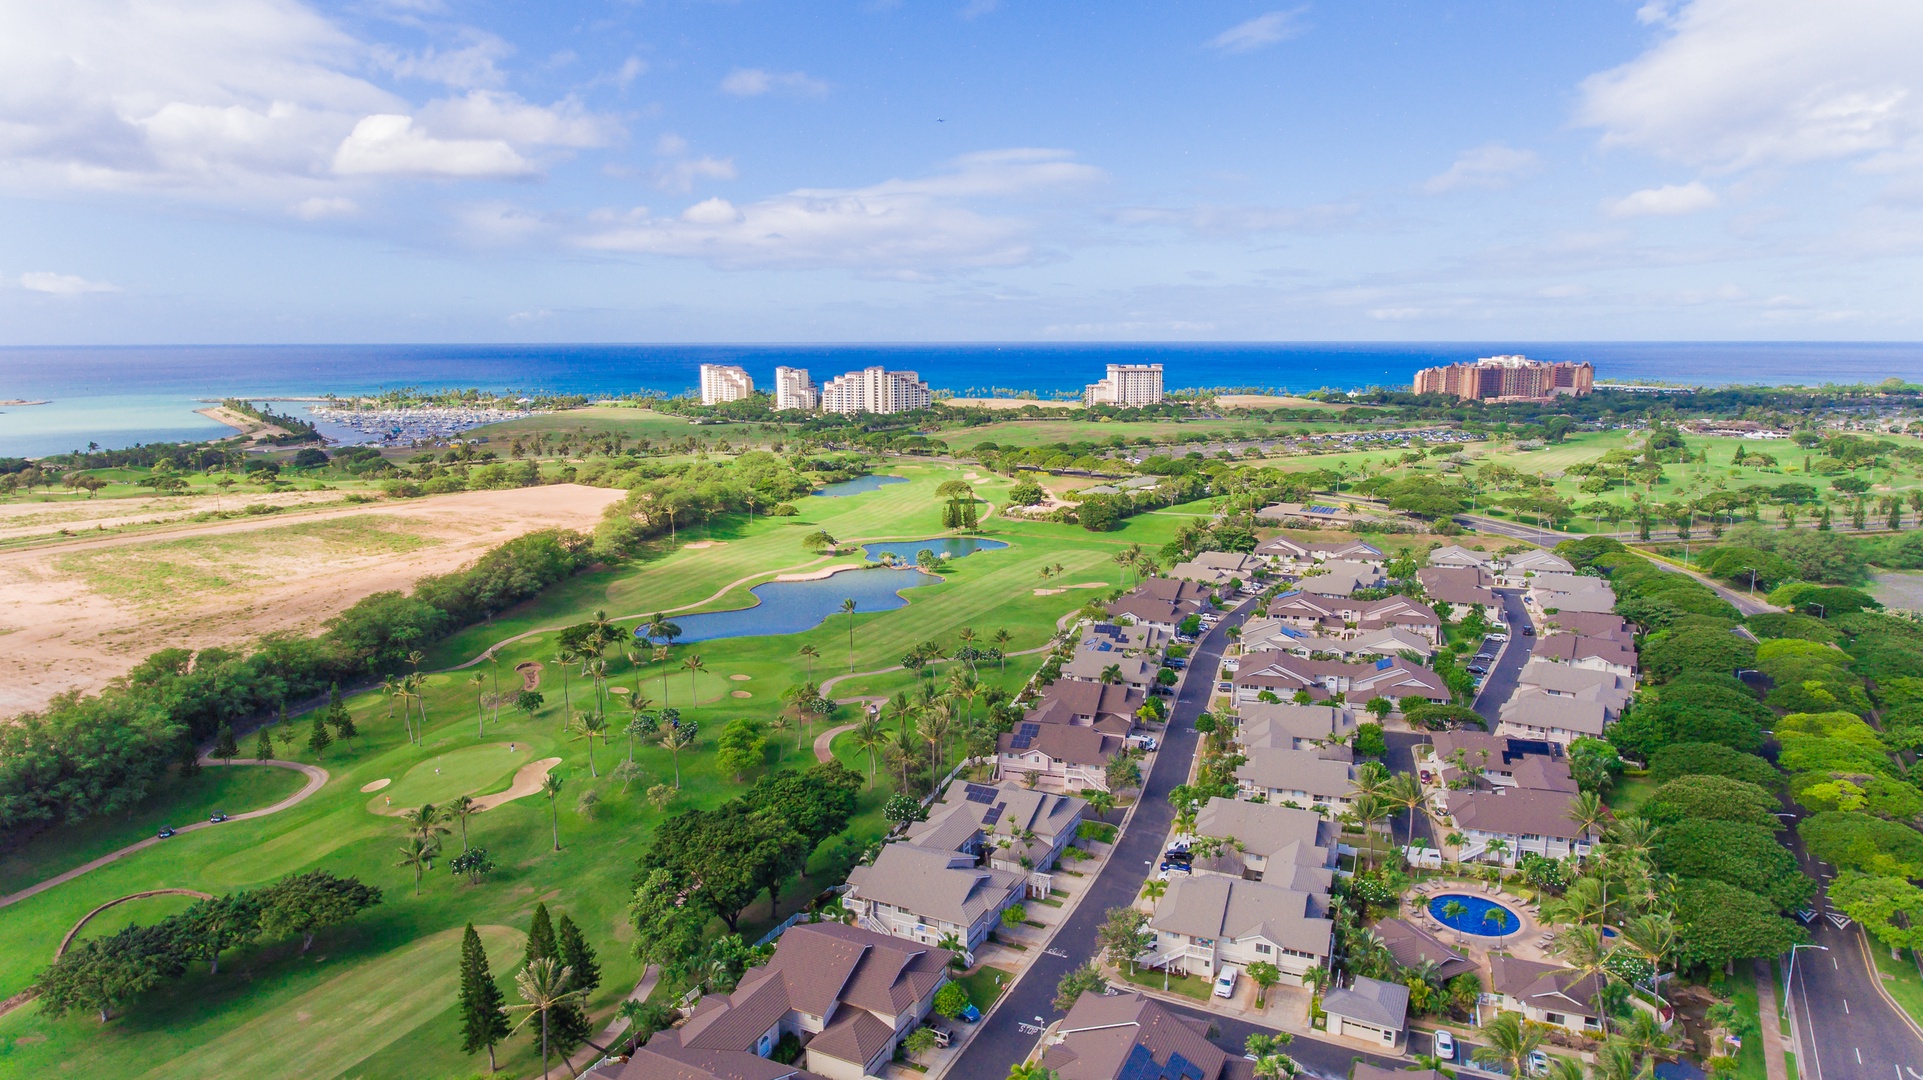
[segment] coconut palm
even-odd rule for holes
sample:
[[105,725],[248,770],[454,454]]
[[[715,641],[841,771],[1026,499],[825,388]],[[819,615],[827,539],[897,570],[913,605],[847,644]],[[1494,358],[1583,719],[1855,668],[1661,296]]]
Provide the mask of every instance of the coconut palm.
[[550,1015],[556,1010],[585,997],[587,991],[568,988],[572,975],[571,968],[560,965],[553,958],[540,957],[531,961],[516,977],[516,986],[524,1004],[505,1007],[505,1011],[522,1013],[522,1019],[510,1030],[509,1035],[539,1016],[544,1080],[550,1072]]
[[597,711],[584,714],[576,720],[574,727],[575,734],[572,741],[586,741],[587,760],[590,764],[591,778],[598,778],[598,773],[593,752],[594,741],[597,737],[606,738],[607,722],[603,713]]
[[1551,951],[1560,957],[1571,967],[1594,981],[1595,991],[1591,1000],[1607,1034],[1609,1024],[1608,1010],[1603,1005],[1606,988],[1617,979],[1607,959],[1613,948],[1605,941],[1599,926],[1575,925],[1565,928],[1556,934],[1549,947]]
[[1427,794],[1415,773],[1398,773],[1383,788],[1382,797],[1391,804],[1403,808],[1407,813],[1407,838],[1412,845],[1415,840],[1413,822],[1416,811],[1423,808],[1427,800]]
[[418,836],[414,836],[409,838],[409,843],[401,848],[403,858],[397,865],[413,868],[416,880],[416,896],[420,896],[422,879],[426,871],[432,868],[432,861],[439,856],[439,845]]
[[878,765],[878,757],[887,742],[888,735],[877,717],[868,716],[851,731],[851,741],[856,748],[869,754],[871,761],[871,774],[870,787],[874,786]]
[[1478,1064],[1499,1066],[1511,1077],[1523,1077],[1531,1054],[1541,1047],[1548,1035],[1543,1028],[1526,1020],[1519,1012],[1501,1012],[1481,1029],[1485,1045],[1478,1047],[1472,1056]]
[[1663,964],[1675,951],[1678,939],[1678,930],[1671,917],[1665,914],[1650,913],[1637,916],[1628,920],[1620,930],[1621,947],[1626,947],[1649,962],[1651,966],[1650,988],[1660,1002],[1660,979]]
[[557,650],[553,658],[554,665],[559,668],[563,684],[564,698],[564,710],[562,716],[563,730],[571,720],[571,702],[568,678],[568,667],[577,657],[577,653],[568,647]]
[[[962,651],[971,651],[978,636],[972,627],[965,626],[957,632],[957,637],[960,642]],[[967,660],[972,672],[975,662],[972,656]]]
[[965,704],[964,723],[972,723],[972,708],[974,701],[988,690],[980,681],[973,670],[971,660],[971,668],[967,670],[958,669],[952,672],[948,681],[950,693],[962,700]]
[[550,804],[553,826],[553,838],[554,850],[558,852],[560,848],[558,837],[558,796],[563,786],[563,780],[558,773],[550,772],[545,778],[541,790],[546,796]]
[[468,850],[467,826],[469,817],[481,809],[471,796],[463,794],[448,804],[442,812],[444,820],[458,821],[464,852]]
[[470,684],[475,687],[477,698],[477,737],[484,735],[485,713],[485,696],[481,690],[487,683],[487,675],[476,671],[468,680]]
[[1117,798],[1113,793],[1104,789],[1092,789],[1083,797],[1090,811],[1094,813],[1098,819],[1102,819],[1117,805]]
[[1150,879],[1145,882],[1140,895],[1152,902],[1158,902],[1166,893],[1169,884],[1165,881]]
[[429,802],[419,807],[403,811],[401,818],[408,828],[409,834],[417,837],[425,843],[436,843],[439,836],[446,835],[452,831],[443,824],[447,817],[446,811]]
[[854,618],[857,608],[857,602],[852,598],[845,598],[839,608],[839,612],[848,615],[849,658],[849,670],[852,674],[854,670],[854,631],[855,627]]
[[1390,804],[1381,796],[1374,794],[1361,794],[1352,800],[1349,813],[1363,827],[1370,853],[1369,860],[1372,867],[1375,862],[1377,844],[1376,825],[1388,817],[1391,809]]
[[623,731],[628,741],[627,761],[633,762],[634,742],[637,738],[646,738],[655,732],[658,721],[651,711],[652,701],[638,692],[631,696],[629,700],[630,718]]
[[941,763],[944,757],[947,738],[954,726],[953,703],[943,698],[932,708],[925,711],[919,723],[921,737],[931,746],[931,777],[937,778],[942,775]]
[[993,635],[992,639],[1000,655],[1000,665],[1001,673],[1005,675],[1007,645],[1012,641],[1012,634],[1005,628],[998,628]]
[[694,707],[698,702],[697,674],[706,670],[705,662],[699,654],[691,654],[683,660],[681,667],[689,673],[690,677],[691,694],[690,707]]
[[1452,898],[1444,902],[1441,911],[1445,919],[1457,930],[1459,943],[1466,941],[1465,935],[1460,925],[1461,918],[1467,913],[1468,909],[1460,900]]
[[820,655],[819,649],[812,645],[803,645],[797,652],[806,661],[808,669],[808,681],[813,683],[812,670],[813,664]]

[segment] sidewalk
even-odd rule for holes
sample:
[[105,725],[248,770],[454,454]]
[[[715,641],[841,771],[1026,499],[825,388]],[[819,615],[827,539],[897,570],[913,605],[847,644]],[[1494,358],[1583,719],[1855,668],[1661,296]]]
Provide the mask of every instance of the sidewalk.
[[1764,1061],[1768,1080],[1788,1080],[1783,1039],[1780,1030],[1781,1023],[1776,1000],[1776,989],[1768,959],[1753,960],[1753,969],[1759,1002],[1759,1015]]

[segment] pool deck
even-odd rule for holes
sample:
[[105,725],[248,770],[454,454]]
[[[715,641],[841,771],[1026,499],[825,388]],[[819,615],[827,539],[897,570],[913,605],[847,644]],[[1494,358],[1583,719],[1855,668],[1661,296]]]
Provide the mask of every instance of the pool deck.
[[[1550,932],[1543,926],[1532,902],[1482,882],[1467,881],[1433,880],[1417,885],[1407,896],[1406,916],[1447,943],[1452,944],[1478,964],[1481,978],[1487,986],[1490,972],[1487,954],[1493,951],[1537,962],[1561,964],[1561,960],[1546,948],[1544,940]],[[1519,925],[1510,932],[1501,936],[1458,932],[1434,917],[1427,907],[1435,897],[1453,894],[1471,896],[1502,905],[1516,915]]]

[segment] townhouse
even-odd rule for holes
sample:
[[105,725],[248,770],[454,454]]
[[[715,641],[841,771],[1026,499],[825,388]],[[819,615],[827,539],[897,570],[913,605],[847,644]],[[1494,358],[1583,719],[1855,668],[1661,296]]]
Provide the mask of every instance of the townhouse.
[[1304,634],[1342,635],[1390,630],[1401,630],[1434,644],[1439,638],[1441,621],[1433,609],[1421,601],[1403,595],[1394,595],[1376,600],[1359,600],[1293,590],[1271,600],[1265,617],[1249,621],[1243,631],[1244,642],[1289,629]]
[[1638,670],[1638,658],[1633,645],[1627,642],[1603,637],[1592,637],[1571,633],[1554,633],[1537,637],[1531,648],[1531,659],[1554,663],[1568,664],[1573,667],[1609,672],[1632,678]]
[[1491,973],[1488,991],[1499,1011],[1517,1012],[1533,1023],[1561,1028],[1573,1034],[1596,1037],[1603,1031],[1594,1000],[1602,988],[1600,975],[1585,975],[1573,969],[1528,960],[1501,953],[1492,953],[1489,958]]
[[1559,633],[1569,633],[1586,637],[1601,638],[1633,644],[1636,631],[1628,622],[1612,612],[1591,612],[1559,611],[1547,616],[1542,620],[1542,632],[1550,634]]
[[1237,707],[1261,701],[1265,692],[1279,702],[1291,701],[1299,691],[1320,702],[1341,693],[1350,701],[1365,702],[1380,695],[1393,701],[1412,696],[1446,704],[1451,698],[1450,692],[1436,673],[1400,658],[1384,658],[1372,664],[1355,664],[1338,661],[1306,659],[1286,653],[1264,651],[1240,658],[1233,680],[1233,699]]
[[1433,963],[1439,980],[1445,983],[1458,975],[1477,971],[1476,963],[1459,950],[1448,945],[1425,928],[1411,921],[1399,918],[1386,918],[1377,922],[1373,927],[1399,969],[1419,968],[1426,963]]
[[1258,545],[1253,553],[1265,558],[1277,568],[1296,573],[1331,560],[1384,566],[1388,560],[1382,551],[1365,541],[1344,539],[1332,541],[1300,540],[1284,534],[1272,538]]
[[1082,648],[1104,652],[1118,652],[1128,655],[1158,655],[1169,645],[1170,637],[1165,631],[1144,625],[1103,622],[1091,625],[1082,638]]
[[1565,756],[1563,743],[1545,740],[1533,740],[1472,730],[1433,733],[1426,755],[1418,759],[1418,774],[1422,782],[1453,790],[1491,790],[1508,786],[1574,794],[1578,790]]
[[[586,1075],[601,1080],[854,1080],[881,1074],[902,1039],[929,1016],[935,995],[947,981],[951,952],[836,923],[803,923],[783,933],[768,964],[748,970],[733,993],[701,997],[685,1024],[659,1032],[625,1062],[604,1062]],[[772,1058],[786,1039],[799,1046],[799,1056],[787,1065]]]
[[1574,572],[1574,567],[1566,560],[1546,550],[1533,549],[1502,558],[1495,566],[1504,584],[1524,584],[1530,576],[1545,574],[1569,574]]
[[1201,583],[1163,578],[1150,578],[1106,608],[1112,617],[1148,627],[1173,635],[1182,621],[1191,615],[1197,615],[1214,610],[1215,588]]
[[1332,560],[1320,564],[1297,581],[1296,586],[1301,591],[1328,597],[1348,597],[1358,590],[1380,588],[1386,584],[1386,578],[1381,568],[1367,563]]
[[1358,724],[1356,713],[1345,706],[1278,704],[1258,701],[1238,707],[1239,720],[1235,740],[1244,748],[1318,749],[1327,745],[1345,743],[1352,737]]
[[1005,909],[1028,894],[1026,873],[978,866],[976,855],[961,850],[951,851],[899,841],[884,845],[872,864],[854,867],[841,903],[856,915],[858,925],[873,932],[936,946],[951,934],[971,956],[987,939]]
[[1090,726],[1023,721],[1011,732],[1000,735],[997,742],[998,780],[1015,780],[1056,791],[1077,792],[1088,789],[1109,791],[1106,773],[1109,763],[1125,751],[1125,737]]
[[928,819],[910,825],[904,842],[940,851],[963,852],[983,858],[992,869],[1028,874],[1031,886],[1046,885],[1035,878],[1044,877],[1074,838],[1087,809],[1081,798],[1018,787],[963,782],[950,785],[943,798],[930,807]]
[[1360,1040],[1390,1051],[1400,1044],[1406,1024],[1410,990],[1405,984],[1356,976],[1349,987],[1334,986],[1324,993],[1322,1003],[1328,1031],[1332,1034]]
[[1465,615],[1475,605],[1483,606],[1486,617],[1500,624],[1504,615],[1503,605],[1493,589],[1494,578],[1487,570],[1471,567],[1429,567],[1417,570],[1417,577],[1429,601],[1449,604]]
[[[1209,1024],[1205,1020],[1182,1017],[1156,1001],[1136,992],[1103,994],[1091,991],[1082,994],[1050,1034],[1039,1064],[1060,1080],[1254,1080],[1253,1062],[1224,1052],[1208,1039]],[[759,1077],[745,1077],[741,1080],[763,1080]]]
[[1126,736],[1134,726],[1137,712],[1146,701],[1146,692],[1141,688],[1123,683],[1063,679],[1045,688],[1042,696],[1023,718],[1030,723],[1094,728],[1108,734]]
[[1348,746],[1331,746],[1316,750],[1254,748],[1247,751],[1235,771],[1239,795],[1245,799],[1260,799],[1275,805],[1308,809],[1331,814],[1339,813],[1350,805],[1355,795],[1353,753]]
[[1251,620],[1262,625],[1256,627],[1256,634],[1252,637],[1246,624],[1240,641],[1244,652],[1279,651],[1307,658],[1333,655],[1346,660],[1362,657],[1378,658],[1412,652],[1426,661],[1432,658],[1437,645],[1427,637],[1398,627],[1354,632],[1351,637],[1305,631],[1273,619]]
[[1456,545],[1449,545],[1432,550],[1427,557],[1431,568],[1462,568],[1479,570],[1493,574],[1498,565],[1498,557],[1485,551],[1469,549]]
[[1228,799],[1216,796],[1197,813],[1191,846],[1195,875],[1213,874],[1281,886],[1327,897],[1331,889],[1338,858],[1338,825],[1313,811],[1282,806]]
[[1121,685],[1135,691],[1144,693],[1155,684],[1160,667],[1156,661],[1140,656],[1125,655],[1118,652],[1090,648],[1086,641],[1069,663],[1062,666],[1061,679],[1071,682],[1102,683],[1112,677]]
[[1177,876],[1157,903],[1148,925],[1156,937],[1152,951],[1138,962],[1148,966],[1212,979],[1226,965],[1245,971],[1249,964],[1268,961],[1282,972],[1284,984],[1302,984],[1306,971],[1327,965],[1333,946],[1333,923],[1326,916],[1326,905],[1309,892],[1223,876]]
[[1614,718],[1602,703],[1554,696],[1538,690],[1519,690],[1499,708],[1495,734],[1504,737],[1552,742],[1566,747],[1579,738],[1601,738]]
[[1569,816],[1577,798],[1574,792],[1514,787],[1448,791],[1444,798],[1444,814],[1465,837],[1458,858],[1464,862],[1487,861],[1513,867],[1525,851],[1549,858],[1586,857],[1599,833],[1594,827],[1584,828]]
[[1172,578],[1196,582],[1219,588],[1233,584],[1242,585],[1254,581],[1267,567],[1266,560],[1251,554],[1220,552],[1203,552],[1186,561],[1179,562],[1169,568],[1167,575]]
[[1526,580],[1525,602],[1543,615],[1552,615],[1563,612],[1596,613],[1612,613],[1617,602],[1614,592],[1603,579],[1581,575],[1545,572]]

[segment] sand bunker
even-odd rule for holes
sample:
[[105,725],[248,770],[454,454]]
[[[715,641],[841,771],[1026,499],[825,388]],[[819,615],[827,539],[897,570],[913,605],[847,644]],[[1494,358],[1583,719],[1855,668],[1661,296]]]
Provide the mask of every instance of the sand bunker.
[[843,571],[861,569],[860,564],[835,564],[815,570],[803,573],[787,573],[778,575],[771,580],[778,582],[795,582],[825,579]]
[[557,757],[537,760],[524,765],[517,771],[509,788],[499,793],[478,797],[474,800],[476,811],[485,811],[508,802],[539,793],[549,772],[563,760]]
[[733,681],[748,681],[752,677],[746,674],[737,673],[729,676],[729,679]]
[[530,691],[536,690],[539,684],[540,674],[543,669],[543,664],[537,661],[527,661],[516,665],[515,670],[523,679],[523,691]]
[[722,541],[708,540],[692,542],[682,545],[686,549],[697,550],[709,548],[726,544]]
[[364,785],[359,789],[363,793],[370,793],[378,791],[389,786],[392,782],[391,778],[382,778]]
[[1107,583],[1099,582],[1087,582],[1070,584],[1058,587],[1037,588],[1032,591],[1035,596],[1043,596],[1056,595],[1072,589],[1100,589],[1108,587]]
[[752,694],[749,691],[737,690],[731,692],[730,696],[734,698],[743,699],[751,698]]

